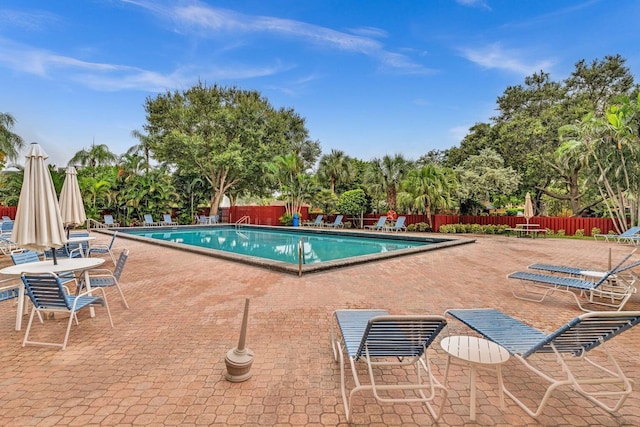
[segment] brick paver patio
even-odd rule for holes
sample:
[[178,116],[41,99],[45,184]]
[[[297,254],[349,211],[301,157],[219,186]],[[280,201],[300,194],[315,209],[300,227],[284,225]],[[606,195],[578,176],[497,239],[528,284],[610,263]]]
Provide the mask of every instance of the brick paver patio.
[[[125,309],[115,289],[107,289],[115,326],[112,330],[101,308],[93,320],[82,313],[79,326],[73,326],[67,350],[21,345],[23,332],[14,331],[15,307],[11,301],[0,304],[0,424],[4,426],[175,425],[326,426],[346,425],[340,394],[339,366],[333,359],[328,336],[332,310],[343,308],[383,308],[395,314],[410,313],[442,314],[448,308],[495,307],[538,328],[552,330],[581,313],[570,298],[557,296],[542,305],[513,299],[506,274],[538,261],[605,269],[610,247],[615,260],[630,252],[630,247],[610,243],[546,238],[532,239],[498,236],[479,236],[473,244],[298,277],[232,262],[122,239],[116,241],[117,252],[127,246],[131,252],[122,282],[131,309]],[[439,425],[500,425],[505,426],[546,425],[599,426],[640,425],[640,393],[635,390],[618,414],[609,415],[568,388],[558,390],[538,420],[534,420],[507,398],[504,412],[499,406],[494,373],[481,373],[478,382],[478,413],[476,423],[469,420],[468,369],[455,364],[450,371],[449,398]],[[405,426],[435,424],[420,404],[380,404],[364,392],[354,401],[352,425]],[[225,381],[225,352],[237,345],[244,299],[250,298],[250,318],[247,345],[255,354],[251,379],[240,384]],[[640,379],[640,327],[609,342],[625,372],[638,383]],[[532,375],[510,359],[503,370],[506,379],[523,393],[536,390]],[[34,332],[62,337],[66,320],[57,319],[44,326],[35,323]],[[430,351],[437,378],[443,378],[445,355],[437,344]],[[634,296],[625,308],[640,310],[639,296]],[[11,262],[2,255],[0,267]],[[97,235],[99,241],[108,241],[108,236]]]

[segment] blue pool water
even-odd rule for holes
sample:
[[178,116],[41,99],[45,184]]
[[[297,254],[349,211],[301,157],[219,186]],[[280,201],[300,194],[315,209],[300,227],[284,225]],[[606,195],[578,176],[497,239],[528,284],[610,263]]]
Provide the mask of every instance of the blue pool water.
[[375,238],[373,234],[366,236],[348,235],[351,233],[336,234],[297,231],[288,231],[284,229],[275,229],[243,227],[237,229],[232,227],[223,227],[174,229],[168,228],[163,229],[149,228],[133,231],[126,231],[126,233],[152,239],[228,252],[235,254],[266,259],[295,265],[299,264],[299,243],[302,238],[302,264],[312,264],[370,255],[388,253],[405,249],[418,248],[435,243],[426,239],[411,239],[388,235]]

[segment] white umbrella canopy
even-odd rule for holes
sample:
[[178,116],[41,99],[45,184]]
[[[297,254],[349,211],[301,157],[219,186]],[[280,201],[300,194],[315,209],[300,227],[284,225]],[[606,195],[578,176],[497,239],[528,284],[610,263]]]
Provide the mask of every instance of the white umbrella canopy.
[[532,201],[529,192],[527,192],[525,198],[524,213],[523,213],[527,223],[528,225],[530,218],[534,216],[533,207]]
[[86,215],[82,198],[80,191],[75,167],[69,166],[66,171],[66,175],[61,192],[59,200],[60,210],[63,224],[67,225],[72,224],[78,225],[86,223]]
[[54,186],[49,170],[45,162],[48,156],[37,143],[32,143],[27,152],[23,183],[18,204],[15,221],[12,233],[12,238],[19,247],[40,251],[62,247],[67,241]]

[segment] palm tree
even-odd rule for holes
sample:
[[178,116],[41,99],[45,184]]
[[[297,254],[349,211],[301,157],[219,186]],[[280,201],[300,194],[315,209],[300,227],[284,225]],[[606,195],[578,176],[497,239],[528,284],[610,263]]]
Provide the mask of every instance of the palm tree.
[[450,169],[431,164],[418,169],[411,170],[408,175],[402,186],[413,199],[413,205],[415,209],[426,214],[430,227],[432,226],[431,221],[432,209],[452,207],[453,199],[453,195],[456,191],[458,186],[454,171]]
[[68,163],[68,165],[77,165],[95,167],[99,166],[112,165],[116,163],[118,157],[110,151],[108,146],[104,144],[97,145],[93,142],[90,149],[83,149],[75,153]]
[[349,180],[352,172],[351,159],[343,151],[337,150],[331,150],[331,153],[322,157],[319,164],[318,172],[318,176],[321,180],[329,183],[332,193],[335,193],[335,187],[337,182],[344,182]]
[[412,162],[407,160],[400,154],[396,154],[393,156],[386,155],[381,159],[376,158],[371,161],[370,166],[367,171],[367,180],[371,185],[373,193],[378,192],[386,193],[386,199],[389,209],[396,209],[396,199],[398,189],[402,180],[412,167]]
[[133,155],[142,154],[145,160],[146,164],[146,169],[148,172],[150,165],[150,155],[151,151],[150,146],[150,137],[137,130],[133,130],[130,135],[132,136],[140,141],[140,144],[134,145],[127,151],[126,155]]
[[11,160],[15,161],[19,155],[19,151],[24,147],[24,142],[21,137],[10,130],[15,125],[15,120],[13,116],[7,113],[0,113],[0,161],[4,160],[5,157]]

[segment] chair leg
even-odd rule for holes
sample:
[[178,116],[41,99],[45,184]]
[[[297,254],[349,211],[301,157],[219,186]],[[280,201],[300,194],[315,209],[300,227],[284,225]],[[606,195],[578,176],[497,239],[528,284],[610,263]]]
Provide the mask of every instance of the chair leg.
[[118,282],[116,280],[116,287],[118,291],[119,292],[122,299],[126,308],[128,309],[130,308],[127,302],[123,292]]
[[[33,319],[36,311],[35,306],[31,311],[27,327],[23,341],[22,345],[23,347],[29,342],[28,338],[32,324]],[[39,313],[40,322],[41,321],[42,323],[42,318]]]
[[72,323],[75,317],[77,323],[76,313],[75,312],[71,312],[70,314],[69,312],[69,318],[64,339],[62,346],[62,350],[65,350],[67,344],[70,331]]

